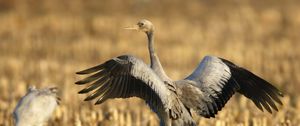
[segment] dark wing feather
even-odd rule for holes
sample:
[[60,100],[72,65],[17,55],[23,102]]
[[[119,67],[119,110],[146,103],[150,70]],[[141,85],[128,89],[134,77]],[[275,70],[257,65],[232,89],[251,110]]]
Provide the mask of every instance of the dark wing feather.
[[[143,99],[154,109],[158,110],[161,105],[164,110],[168,110],[173,112],[172,98],[178,96],[172,96],[170,91],[161,79],[157,76],[153,70],[140,60],[132,56],[124,55],[109,60],[104,63],[99,65],[76,73],[77,74],[94,74],[74,83],[81,85],[91,83],[85,88],[78,92],[81,93],[91,93],[86,97],[85,101],[91,100],[96,98],[98,99],[95,104],[99,104],[110,98],[119,98],[138,97]],[[175,112],[177,117],[180,114]]]
[[[282,103],[279,98],[283,96],[281,92],[276,88],[268,82],[259,77],[247,70],[243,68],[237,66],[231,62],[227,60],[211,56],[206,56],[201,62],[195,71],[184,80],[177,82],[177,86],[182,90],[182,94],[181,99],[186,106],[193,109],[197,111],[198,114],[208,118],[213,117],[223,108],[226,103],[235,92],[238,92],[242,94],[253,101],[256,106],[261,110],[265,109],[272,114],[272,109],[279,111],[275,103],[283,104]],[[185,96],[189,95],[189,97]]]
[[283,97],[283,96],[282,92],[281,92],[271,84],[268,82],[257,76],[251,72],[243,68],[237,66],[231,62],[227,60],[223,59],[221,59],[230,69],[232,71],[232,75],[237,81],[237,82],[241,84],[240,88],[238,92],[249,98],[254,102],[262,104],[267,111],[271,113],[272,113],[271,108],[276,109],[274,110],[278,111],[278,109],[275,104],[274,101],[282,105],[282,103],[279,98],[279,96]]

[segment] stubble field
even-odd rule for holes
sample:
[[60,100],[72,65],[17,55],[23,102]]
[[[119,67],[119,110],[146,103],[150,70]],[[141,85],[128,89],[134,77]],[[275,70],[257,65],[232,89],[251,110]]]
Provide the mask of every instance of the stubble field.
[[95,65],[122,54],[131,54],[143,59],[147,63],[149,62],[146,37],[143,33],[124,30],[123,28],[134,24],[140,19],[145,18],[152,21],[155,26],[155,46],[163,66],[169,76],[175,80],[181,79],[190,74],[205,55],[214,55],[230,60],[239,65],[244,67],[269,81],[284,92],[285,96],[282,100],[284,105],[279,107],[280,111],[272,114],[259,111],[253,103],[240,95],[234,95],[215,119],[208,119],[202,118],[195,115],[195,119],[199,125],[204,126],[208,125],[215,126],[296,126],[300,124],[300,95],[300,2],[295,0],[282,1],[278,0],[252,1],[236,1],[230,0],[202,1],[192,0],[188,1],[172,0],[161,1],[135,0],[126,1],[108,0],[102,1],[92,0],[88,1],[80,0],[67,1],[53,0],[25,0],[21,1],[13,0],[1,0],[0,5],[0,126],[13,126],[12,112],[18,100],[23,96],[30,85],[35,85],[40,88],[51,86],[57,86],[62,100],[60,105],[49,122],[48,126],[138,126],[142,125],[153,126],[158,125],[158,119],[145,103],[137,98],[108,100],[103,104],[96,106],[91,102],[83,102],[85,95],[76,94],[82,87],[75,85],[75,81],[80,79],[75,72]]

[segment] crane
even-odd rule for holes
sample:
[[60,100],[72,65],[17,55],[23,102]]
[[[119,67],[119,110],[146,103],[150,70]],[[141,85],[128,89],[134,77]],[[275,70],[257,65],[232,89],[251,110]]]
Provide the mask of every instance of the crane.
[[235,92],[242,94],[249,99],[261,110],[265,109],[269,112],[278,111],[277,104],[283,105],[279,97],[283,97],[283,93],[267,81],[261,78],[244,68],[240,67],[225,59],[214,56],[205,56],[194,71],[184,79],[174,81],[169,78],[164,71],[157,54],[154,49],[154,25],[149,21],[142,18],[135,26],[126,28],[139,31],[146,33],[148,41],[148,48],[150,56],[150,67],[140,59],[131,55],[122,55],[108,60],[102,64],[75,73],[81,75],[89,74],[89,76],[74,83],[79,85],[90,84],[77,93],[83,94],[86,93],[90,94],[84,99],[87,101],[97,98],[96,104],[100,104],[108,99],[117,98],[121,98],[138,97],[144,100],[157,115],[160,119],[160,125],[165,126],[192,126],[196,125],[192,117],[191,110],[195,111],[199,115],[206,118],[214,117],[220,111]]
[[34,86],[29,88],[25,96],[22,97],[18,103],[14,110],[13,115],[15,121],[15,125],[18,126],[43,126],[50,118],[55,109],[59,103],[60,99],[57,95],[57,88],[55,87],[40,89],[36,89]]

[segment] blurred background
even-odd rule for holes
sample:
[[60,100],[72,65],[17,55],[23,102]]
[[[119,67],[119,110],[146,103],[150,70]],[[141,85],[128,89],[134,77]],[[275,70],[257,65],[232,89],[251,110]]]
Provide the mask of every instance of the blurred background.
[[140,19],[149,19],[155,26],[155,46],[162,63],[168,75],[175,80],[183,78],[190,74],[205,55],[213,55],[225,58],[247,69],[269,81],[285,93],[283,100],[284,105],[280,107],[280,111],[270,114],[261,111],[250,101],[240,95],[235,95],[214,119],[207,119],[195,116],[198,125],[225,126],[293,126],[300,124],[300,99],[299,95],[300,83],[300,0],[294,0],[175,0],[72,0],[0,0],[0,126],[13,126],[12,112],[18,100],[23,96],[30,85],[35,85],[40,88],[51,86],[57,86],[60,91],[61,103],[48,125],[53,126],[138,126],[142,125],[153,126],[158,125],[158,119],[145,103],[137,98],[108,100],[103,104],[96,106],[91,102],[83,102],[85,95],[76,94],[82,87],[75,85],[75,81],[80,79],[75,72],[95,65],[122,54],[131,54],[141,58],[148,63],[148,55],[146,37],[143,33],[124,30],[124,27],[133,25]]

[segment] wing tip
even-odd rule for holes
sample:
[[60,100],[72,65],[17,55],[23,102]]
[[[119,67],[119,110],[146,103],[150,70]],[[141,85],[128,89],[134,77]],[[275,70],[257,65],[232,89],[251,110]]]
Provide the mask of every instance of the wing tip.
[[276,102],[279,103],[282,107],[283,104],[281,100],[280,102]]
[[272,109],[275,110],[277,112],[280,110],[276,107]]
[[94,105],[98,105],[104,102],[100,101],[102,102],[100,102],[96,101],[98,102],[94,103]]
[[81,75],[93,73],[99,70],[103,69],[105,64],[101,64],[96,66],[80,71],[76,72],[76,74]]
[[[279,105],[283,105],[282,101],[278,98],[280,100],[276,100],[276,101]],[[281,97],[284,97],[283,93],[282,95],[278,95]]]
[[[284,93],[283,93],[277,88],[269,82],[256,75],[250,71],[246,69],[241,67],[237,67],[237,69],[240,73],[245,74],[242,76],[246,77],[250,77],[250,79],[254,85],[255,86],[258,88],[260,88],[261,93],[264,92],[266,92],[262,94],[268,94],[267,98],[268,97],[272,98],[270,100],[272,101],[269,101],[264,98],[260,100],[256,101],[252,99],[254,98],[250,98],[261,111],[264,112],[264,109],[268,111],[271,115],[272,113],[272,111],[279,111],[277,107],[274,103],[274,101],[279,104],[282,105],[284,105],[283,104],[279,98],[280,97],[284,97]],[[232,66],[237,66],[232,63],[231,62],[224,59],[222,60],[231,68],[235,68]],[[270,92],[274,94],[275,95],[270,94]],[[245,77],[244,79],[246,80]]]
[[83,71],[79,71],[77,72],[76,73],[76,74],[80,75],[89,74],[87,72]]
[[93,99],[93,98],[89,96],[85,98],[84,101],[89,101]]
[[84,94],[90,92],[88,90],[84,89],[82,90],[81,90],[77,93],[80,94]]
[[76,81],[75,84],[80,85],[86,84],[86,82],[82,80],[78,81]]
[[99,99],[93,104],[96,105],[101,104],[105,101],[105,97],[103,100],[103,97]]
[[271,114],[272,114],[272,110],[269,108],[267,109],[266,110]]

